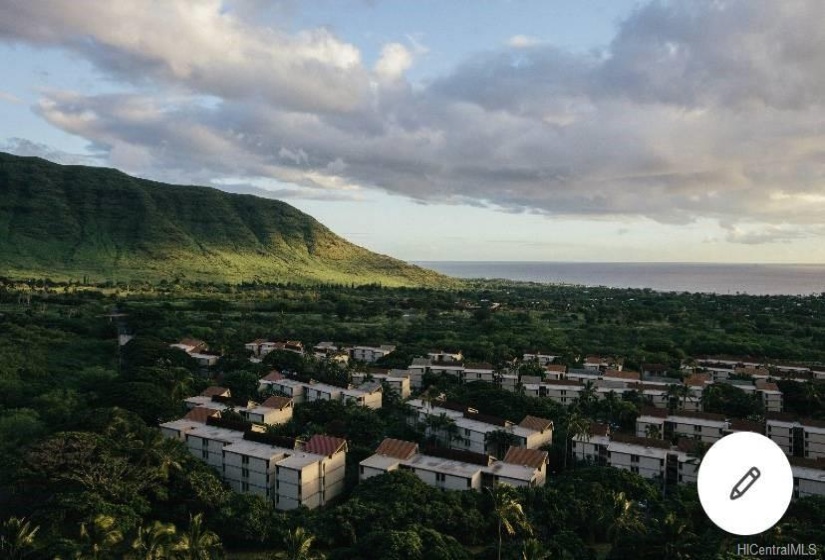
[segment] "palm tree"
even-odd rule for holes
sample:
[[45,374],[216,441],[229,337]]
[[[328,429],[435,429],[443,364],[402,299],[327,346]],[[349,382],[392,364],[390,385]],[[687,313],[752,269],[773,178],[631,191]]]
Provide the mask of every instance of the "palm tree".
[[79,556],[85,560],[98,560],[104,558],[112,558],[116,547],[123,541],[123,534],[116,526],[116,519],[110,516],[100,514],[96,516],[91,524],[83,523],[80,526],[80,536],[81,550],[86,552],[81,552]]
[[311,550],[315,537],[306,531],[301,526],[295,529],[287,532],[283,542],[285,550],[276,557],[285,560],[311,560],[323,558],[321,554]]
[[661,439],[661,430],[659,426],[655,424],[648,424],[645,428],[645,433],[646,437],[653,439]]
[[592,405],[597,399],[596,388],[593,382],[588,380],[585,383],[576,401],[580,408],[584,411],[590,411]]
[[198,514],[193,516],[190,513],[190,522],[187,531],[183,533],[178,541],[173,547],[174,554],[183,560],[210,560],[221,557],[222,552],[222,548],[219,536],[205,527],[202,514]]
[[525,540],[523,544],[522,555],[522,560],[545,560],[550,557],[550,553],[546,550],[539,539],[531,538]]
[[566,471],[567,465],[568,455],[572,453],[572,446],[571,446],[573,438],[582,438],[586,441],[589,440],[591,433],[591,428],[589,419],[583,416],[578,412],[573,412],[568,416],[567,435],[567,444],[565,447],[565,452],[564,467]]
[[512,433],[502,429],[498,429],[487,433],[485,437],[488,451],[497,458],[501,459],[510,446],[516,445],[518,438]]
[[626,533],[641,534],[646,530],[638,508],[634,502],[626,497],[625,492],[613,492],[613,504],[612,517],[607,530],[608,537],[611,542],[615,542],[617,536],[622,533]]
[[177,532],[174,524],[166,524],[156,521],[147,527],[142,526],[138,528],[136,536],[131,545],[132,552],[131,557],[135,560],[163,560],[170,557]]
[[691,553],[697,540],[697,536],[691,532],[686,521],[682,519],[676,513],[670,512],[658,527],[658,539],[661,544],[659,546],[661,554],[660,557],[664,560],[688,560],[692,557]]
[[36,546],[35,538],[39,530],[39,526],[32,527],[31,522],[23,518],[11,517],[2,524],[0,531],[0,550],[7,559],[12,560],[20,560],[31,554],[34,550]]
[[514,490],[510,486],[497,485],[487,488],[493,500],[493,516],[497,523],[498,543],[498,560],[501,560],[501,556],[503,532],[512,537],[516,532],[517,528],[522,530],[528,534],[532,534],[532,530],[522,507],[518,500]]

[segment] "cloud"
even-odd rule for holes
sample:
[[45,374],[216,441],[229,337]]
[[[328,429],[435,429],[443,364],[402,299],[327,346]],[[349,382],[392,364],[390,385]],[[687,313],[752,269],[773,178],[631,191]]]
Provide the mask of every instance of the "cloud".
[[374,70],[379,79],[387,81],[394,81],[403,77],[405,72],[409,69],[413,61],[413,57],[411,52],[406,47],[399,43],[391,43],[383,46],[379,59],[376,64]]
[[[215,0],[119,0],[115,2],[101,2],[94,0],[44,0],[36,2],[4,2],[0,8],[0,37],[37,45],[61,47],[82,55],[104,70],[124,81],[140,83],[164,83],[226,98],[260,99],[302,110],[331,111],[346,110],[361,102],[368,84],[368,73],[362,68],[359,50],[321,27],[292,34],[276,29],[253,25],[229,9],[234,4]],[[241,13],[247,13],[251,2],[237,3]]]
[[510,47],[519,49],[522,48],[526,48],[536,46],[542,42],[537,38],[525,35],[516,35],[511,37],[510,37],[506,43]]
[[8,92],[0,91],[0,101],[8,102],[9,103],[18,104],[22,103],[22,100],[16,96]]
[[216,0],[197,3],[161,2],[148,9],[138,0],[97,5],[102,17],[85,18],[77,2],[4,3],[0,9],[0,38],[68,49],[88,59],[109,76],[131,84],[139,75],[144,83],[138,93],[95,95],[62,91],[45,91],[35,110],[52,125],[89,140],[93,149],[124,161],[144,175],[179,182],[208,182],[217,177],[271,178],[327,194],[376,187],[417,201],[483,205],[506,211],[595,218],[646,217],[662,223],[683,224],[702,218],[749,225],[726,233],[731,242],[780,241],[811,234],[807,224],[818,224],[825,208],[825,76],[825,4],[817,0],[707,0],[644,3],[619,24],[614,41],[599,50],[579,54],[541,43],[522,50],[505,47],[472,55],[446,75],[412,87],[404,78],[417,50],[390,42],[372,70],[364,68],[357,49],[323,29],[287,34],[228,11]]
[[790,228],[782,226],[769,226],[757,229],[744,229],[734,224],[721,223],[720,227],[726,231],[725,241],[732,243],[750,245],[756,245],[776,243],[787,243],[813,235],[821,235],[821,232],[811,231],[807,231],[797,228]]
[[99,166],[104,164],[104,160],[103,155],[99,156],[69,153],[64,151],[58,150],[45,144],[33,142],[26,139],[14,137],[0,143],[0,151],[7,152],[15,155],[29,157],[38,157],[50,161],[66,165],[76,165]]

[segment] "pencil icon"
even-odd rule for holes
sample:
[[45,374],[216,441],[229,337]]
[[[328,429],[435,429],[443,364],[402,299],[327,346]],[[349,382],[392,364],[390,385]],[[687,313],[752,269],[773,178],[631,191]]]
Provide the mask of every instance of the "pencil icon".
[[730,499],[735,500],[741,498],[751,487],[758,479],[762,475],[757,467],[751,467],[733,487],[730,494]]

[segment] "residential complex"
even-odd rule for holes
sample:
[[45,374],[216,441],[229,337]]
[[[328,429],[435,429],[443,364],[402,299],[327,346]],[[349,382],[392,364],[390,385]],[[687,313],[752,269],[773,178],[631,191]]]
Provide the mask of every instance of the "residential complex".
[[289,510],[302,506],[313,508],[323,505],[343,492],[347,445],[345,440],[323,435],[315,435],[306,442],[284,438],[269,437],[253,425],[222,420],[217,410],[198,407],[191,410],[184,418],[163,424],[159,427],[165,436],[185,442],[190,452],[214,468],[235,491],[253,493],[272,500],[278,509]]
[[439,488],[457,490],[480,489],[498,484],[505,484],[513,486],[543,486],[545,482],[548,452],[539,450],[510,447],[501,461],[489,455],[443,448],[426,448],[422,454],[417,443],[386,438],[376,450],[375,454],[361,461],[359,468],[359,478],[362,482],[374,476],[397,470],[408,470],[428,484]]

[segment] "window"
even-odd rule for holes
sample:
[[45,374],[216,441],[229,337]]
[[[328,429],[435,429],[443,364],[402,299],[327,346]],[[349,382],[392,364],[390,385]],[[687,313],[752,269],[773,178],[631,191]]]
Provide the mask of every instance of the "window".
[[242,482],[241,487],[243,492],[248,492],[249,490],[249,483],[247,482]]
[[472,480],[468,478],[466,482],[467,489],[472,487]]
[[437,482],[444,482],[446,478],[445,474],[443,473],[436,473],[436,478]]
[[208,448],[209,444],[209,440],[203,439],[202,442],[202,447],[204,448]]
[[631,468],[631,472],[635,474],[638,474],[639,472],[639,467],[637,466],[632,466]]
[[467,437],[471,436],[470,435],[470,430],[465,428],[464,431],[464,435]]
[[209,456],[209,452],[208,449],[203,449],[202,452],[202,458],[205,460],[207,460]]
[[242,468],[242,472],[241,473],[243,478],[248,478],[249,476],[249,470],[246,468]]
[[365,470],[363,466],[359,466],[359,472],[362,476],[364,474]]
[[637,455],[631,455],[631,463],[638,463],[639,461],[639,456]]
[[242,456],[242,464],[248,464],[249,462],[249,457],[247,456]]
[[698,425],[693,426],[694,432],[700,432],[702,431],[702,427]]

